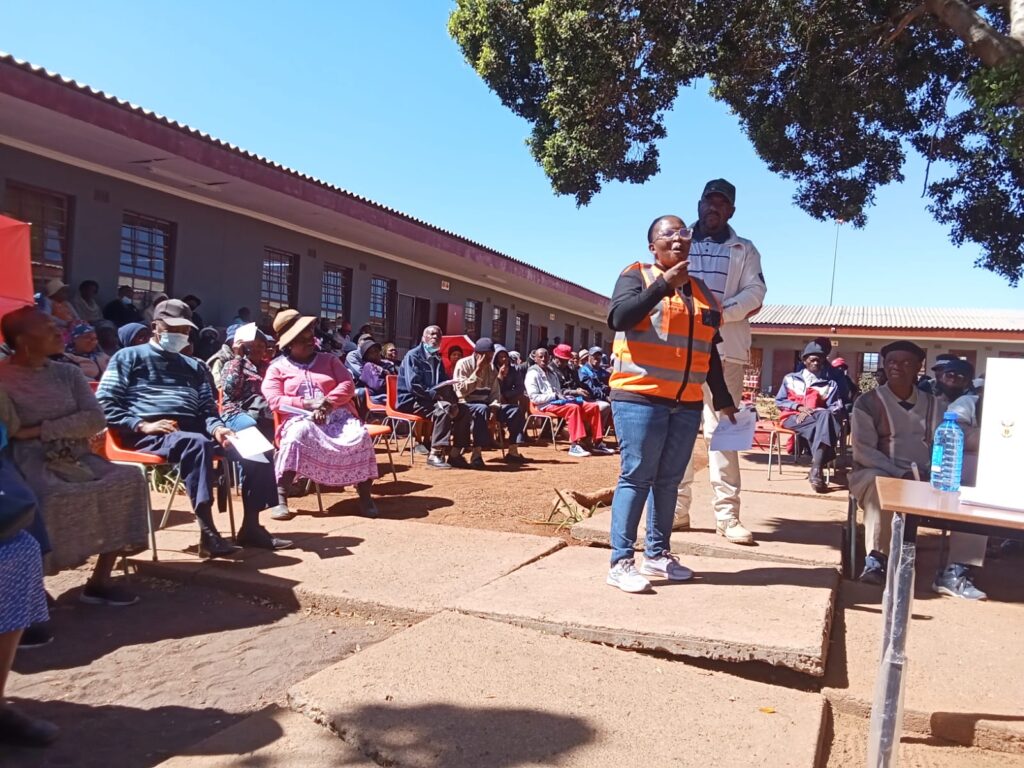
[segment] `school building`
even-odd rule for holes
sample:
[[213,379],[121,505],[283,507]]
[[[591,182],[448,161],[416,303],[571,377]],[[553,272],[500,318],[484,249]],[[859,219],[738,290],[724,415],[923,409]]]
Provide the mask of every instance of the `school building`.
[[133,285],[139,299],[158,290],[179,297],[191,293],[203,299],[200,311],[207,323],[225,326],[242,305],[271,316],[279,307],[294,306],[304,313],[371,324],[377,338],[394,340],[402,350],[417,344],[423,327],[435,322],[447,333],[486,336],[521,351],[558,338],[577,347],[608,344],[607,297],[473,241],[254,154],[152,112],[9,56],[0,54],[0,213],[31,223],[33,271],[38,282],[57,276],[74,287],[85,278],[99,282],[102,301],[113,299],[118,285]]
[[992,357],[1024,357],[1024,310],[886,307],[767,305],[751,319],[753,339],[750,365],[747,372],[745,389],[776,393],[784,375],[793,370],[805,345],[817,337],[828,337],[833,343],[831,358],[841,357],[850,365],[850,376],[856,381],[863,372],[873,372],[880,367],[879,350],[894,339],[908,339],[928,351],[926,368],[930,369],[937,355],[945,353],[955,354],[971,362],[979,374],[984,372],[986,359]]

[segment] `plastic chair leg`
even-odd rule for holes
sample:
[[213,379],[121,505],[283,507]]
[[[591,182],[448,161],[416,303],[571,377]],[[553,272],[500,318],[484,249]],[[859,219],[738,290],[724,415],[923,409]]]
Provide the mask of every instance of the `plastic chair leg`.
[[167,524],[175,496],[181,484],[181,473],[175,466],[175,481],[172,487],[164,513],[158,528],[163,529]]
[[857,538],[858,534],[857,521],[857,500],[853,494],[849,494],[848,500],[847,521],[846,531],[847,539],[847,560],[846,567],[848,579],[856,579],[857,553]]
[[393,479],[396,483],[398,481],[389,440],[388,440],[386,435],[384,440],[389,460],[389,463],[393,477]]
[[233,480],[231,467],[228,462],[222,461],[221,467],[226,476],[227,486],[227,507],[229,518],[229,523],[232,539],[236,538],[236,528],[233,508],[232,491]]

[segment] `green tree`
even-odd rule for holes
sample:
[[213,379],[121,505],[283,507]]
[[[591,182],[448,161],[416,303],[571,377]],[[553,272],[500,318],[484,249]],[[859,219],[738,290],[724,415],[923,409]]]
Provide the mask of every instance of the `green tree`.
[[756,150],[772,171],[797,182],[796,204],[818,220],[841,219],[861,228],[879,186],[902,180],[907,152],[916,150],[929,160],[929,179],[923,180],[930,210],[958,246],[969,240],[982,246],[978,264],[1018,284],[1024,262],[1024,0],[866,0],[457,0],[448,28],[469,63],[507,107],[533,125],[528,149],[549,176],[555,191],[586,205],[608,180],[642,183],[659,171],[658,141],[665,137],[664,117],[681,88],[704,76],[710,81],[712,96],[730,106]]

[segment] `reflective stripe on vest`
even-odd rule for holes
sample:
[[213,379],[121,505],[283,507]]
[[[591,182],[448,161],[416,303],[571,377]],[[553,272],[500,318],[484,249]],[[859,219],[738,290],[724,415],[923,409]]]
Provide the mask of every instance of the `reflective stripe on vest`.
[[[660,398],[687,401],[703,400],[702,386],[706,380],[712,347],[721,319],[721,304],[701,280],[691,277],[692,296],[689,302],[677,291],[662,300],[646,318],[634,328],[616,335],[613,347],[614,365],[610,383],[612,388]],[[630,268],[640,270],[645,288],[649,287],[661,273],[652,266],[637,264]]]

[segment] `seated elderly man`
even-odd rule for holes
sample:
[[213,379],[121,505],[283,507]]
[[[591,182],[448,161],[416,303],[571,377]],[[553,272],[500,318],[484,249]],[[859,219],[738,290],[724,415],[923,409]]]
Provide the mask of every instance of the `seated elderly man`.
[[[909,341],[897,341],[881,349],[887,383],[857,398],[852,414],[853,470],[850,477],[850,490],[864,511],[865,535],[868,553],[860,580],[875,584],[884,584],[891,533],[891,514],[881,510],[875,483],[877,476],[927,480],[929,476],[933,436],[947,407],[959,413],[963,398],[955,376],[946,377],[939,371],[939,382],[949,381],[946,393],[938,397],[916,388],[916,377],[925,358],[925,351]],[[955,533],[950,536],[949,564],[937,574],[931,588],[938,593],[971,600],[985,599],[986,595],[974,586],[969,573],[969,565],[982,565],[987,538],[975,535]],[[972,413],[957,419],[965,433],[964,480],[970,483],[976,470],[978,434],[975,418]]]
[[495,366],[496,346],[490,338],[481,338],[476,342],[473,355],[460,359],[454,369],[454,389],[460,401],[468,409],[471,422],[474,446],[470,466],[475,469],[485,468],[481,452],[482,448],[493,448],[488,422],[491,411],[495,410],[502,428],[508,427],[511,439],[505,459],[508,463],[519,464],[524,462],[515,443],[515,435],[521,435],[525,424],[525,413],[518,403],[502,403],[502,391],[505,379],[514,375],[506,358],[500,368]]
[[821,467],[835,457],[835,447],[840,436],[845,410],[843,395],[845,387],[840,384],[827,360],[827,354],[818,341],[806,345],[802,355],[803,368],[785,376],[776,397],[782,426],[795,432],[798,439],[805,440],[810,447],[812,458],[809,480],[812,487],[818,493],[827,492],[827,485]]
[[[406,353],[399,368],[397,383],[397,410],[433,420],[433,429],[427,464],[434,469],[469,468],[468,464],[462,454],[468,445],[470,424],[468,408],[458,406],[453,383],[447,376],[440,355],[441,329],[437,326],[429,326],[423,331],[421,343]],[[426,453],[425,449],[417,444],[417,449]],[[449,453],[446,461],[445,452]]]
[[613,451],[603,444],[599,407],[594,403],[586,402],[580,394],[564,392],[558,377],[548,366],[549,354],[546,348],[540,347],[533,354],[534,365],[528,369],[525,380],[526,393],[534,407],[565,420],[569,430],[570,442],[569,455],[575,457],[586,457],[592,455],[613,455]]
[[179,300],[165,300],[154,308],[151,343],[121,349],[112,358],[96,392],[110,428],[117,431],[121,445],[129,449],[160,456],[178,466],[200,527],[200,553],[210,557],[223,557],[236,549],[219,535],[212,517],[213,458],[223,450],[243,468],[242,492],[244,519],[236,540],[242,546],[269,549],[288,548],[292,542],[272,537],[259,523],[259,511],[278,505],[273,465],[266,462],[243,459],[228,443],[234,434],[219,417],[207,369],[198,360],[180,354],[189,344],[189,330],[195,330],[189,305]]
[[611,422],[611,409],[609,400],[610,392],[610,372],[603,366],[604,354],[602,348],[597,345],[586,351],[581,350],[579,356],[580,364],[578,375],[581,387],[588,392],[588,399],[596,403],[601,410],[602,426],[606,431]]

